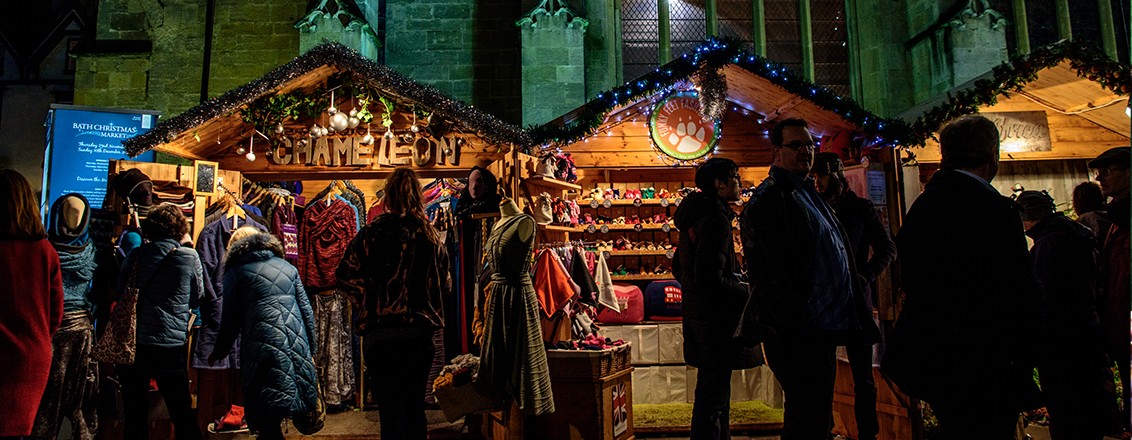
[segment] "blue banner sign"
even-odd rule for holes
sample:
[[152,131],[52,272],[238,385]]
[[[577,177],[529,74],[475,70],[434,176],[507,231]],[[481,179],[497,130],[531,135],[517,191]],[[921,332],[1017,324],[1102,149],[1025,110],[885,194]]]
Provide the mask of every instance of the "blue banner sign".
[[155,153],[151,150],[133,158],[129,157],[122,145],[122,141],[149,131],[156,122],[159,112],[142,110],[128,110],[52,105],[48,118],[48,143],[45,154],[43,211],[51,206],[58,197],[73,192],[83,194],[94,208],[101,208],[106,194],[110,160],[125,159],[149,162],[154,161]]

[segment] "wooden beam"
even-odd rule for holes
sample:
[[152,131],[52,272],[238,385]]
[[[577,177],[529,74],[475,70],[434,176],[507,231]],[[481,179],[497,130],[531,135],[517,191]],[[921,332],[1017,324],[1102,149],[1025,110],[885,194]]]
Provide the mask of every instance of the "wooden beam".
[[775,120],[786,112],[795,107],[803,101],[803,97],[799,95],[794,95],[788,101],[765,115],[764,121],[770,122]]

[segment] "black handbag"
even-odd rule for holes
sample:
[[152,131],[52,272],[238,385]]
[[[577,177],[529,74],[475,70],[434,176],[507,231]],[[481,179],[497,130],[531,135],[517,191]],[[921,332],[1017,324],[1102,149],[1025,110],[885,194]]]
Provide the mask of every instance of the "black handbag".
[[318,432],[324,427],[326,414],[326,408],[321,395],[321,387],[316,384],[316,389],[317,393],[314,408],[304,412],[291,413],[291,423],[302,435],[312,435]]

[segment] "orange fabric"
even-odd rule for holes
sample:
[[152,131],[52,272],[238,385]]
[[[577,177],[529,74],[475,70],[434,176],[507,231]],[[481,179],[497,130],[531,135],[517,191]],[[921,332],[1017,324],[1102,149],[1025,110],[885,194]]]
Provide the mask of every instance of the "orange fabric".
[[550,251],[543,251],[536,261],[534,279],[533,283],[537,298],[545,317],[549,318],[559,311],[563,306],[576,292],[576,286],[570,278],[556,255]]

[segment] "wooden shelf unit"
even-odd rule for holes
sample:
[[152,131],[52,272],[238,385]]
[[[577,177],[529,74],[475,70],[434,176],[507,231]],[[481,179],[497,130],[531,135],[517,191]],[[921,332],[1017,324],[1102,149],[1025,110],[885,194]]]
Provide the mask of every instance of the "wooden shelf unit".
[[531,185],[560,190],[568,192],[580,192],[582,186],[539,175],[534,175],[525,179],[525,182],[529,185]]

